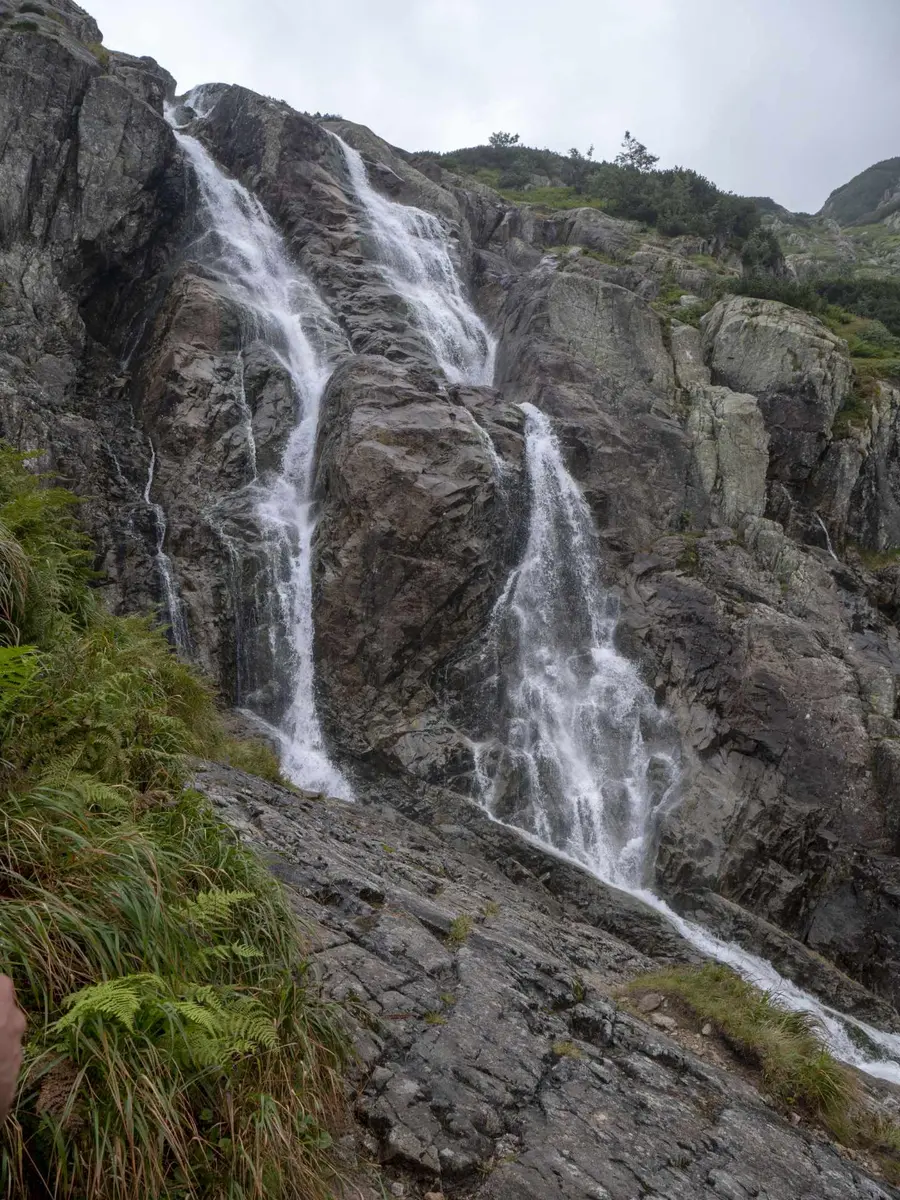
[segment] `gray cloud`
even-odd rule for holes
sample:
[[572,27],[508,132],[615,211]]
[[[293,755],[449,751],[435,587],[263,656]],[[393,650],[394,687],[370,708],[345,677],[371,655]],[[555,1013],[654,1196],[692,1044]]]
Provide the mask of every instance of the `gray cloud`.
[[661,157],[661,165],[691,165],[723,187],[746,194],[766,194],[793,209],[817,211],[830,190],[879,159],[900,154],[900,0],[218,0],[85,0],[112,48],[154,56],[176,76],[182,88],[213,79],[235,82],[283,99],[300,109],[340,112],[406,149],[449,149],[481,142],[495,129],[517,130],[525,143],[562,150],[594,144],[596,157],[613,156],[626,126]]

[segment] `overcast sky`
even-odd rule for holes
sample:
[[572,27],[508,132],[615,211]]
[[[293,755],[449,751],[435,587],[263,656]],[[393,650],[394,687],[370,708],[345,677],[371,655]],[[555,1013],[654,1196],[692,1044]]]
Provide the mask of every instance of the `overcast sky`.
[[182,91],[199,82],[231,81],[287,101],[299,110],[339,112],[405,149],[445,150],[485,142],[493,130],[518,131],[524,143],[563,151],[595,145],[595,158],[613,157],[627,127],[667,165],[697,168],[721,187],[745,194],[769,195],[792,210],[817,211],[831,190],[879,159],[900,155],[900,0],[80,0],[97,19],[109,48],[154,56],[175,76]]

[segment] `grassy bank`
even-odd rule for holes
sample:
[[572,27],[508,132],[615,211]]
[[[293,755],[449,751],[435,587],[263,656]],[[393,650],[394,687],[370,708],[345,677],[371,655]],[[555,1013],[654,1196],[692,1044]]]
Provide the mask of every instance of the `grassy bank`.
[[866,1096],[860,1076],[830,1055],[821,1040],[819,1027],[813,1015],[788,1010],[772,995],[757,989],[724,965],[708,964],[701,967],[676,967],[640,977],[628,988],[633,994],[655,992],[683,1003],[700,1023],[709,1021],[739,1060],[758,1072],[760,1084],[785,1111],[795,1112],[822,1126],[841,1144],[870,1155],[893,1183],[900,1182],[900,1127],[877,1111]]
[[210,690],[171,654],[163,637],[142,619],[110,617],[95,598],[89,547],[79,533],[70,494],[44,486],[18,454],[0,447],[0,968],[12,974],[30,1021],[26,1063],[17,1106],[0,1137],[0,1193],[94,1200],[219,1200],[296,1200],[328,1194],[330,1129],[341,1112],[341,1072],[347,1053],[336,1015],[310,983],[296,926],[277,885],[185,783],[185,757],[228,751]]

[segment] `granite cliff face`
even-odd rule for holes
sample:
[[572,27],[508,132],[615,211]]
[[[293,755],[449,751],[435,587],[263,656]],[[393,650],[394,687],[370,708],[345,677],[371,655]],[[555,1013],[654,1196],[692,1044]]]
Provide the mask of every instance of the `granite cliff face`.
[[[777,957],[786,970],[814,986],[812,949],[895,1005],[900,994],[900,580],[900,391],[879,383],[864,422],[841,422],[853,384],[846,344],[815,318],[779,303],[734,296],[719,301],[697,326],[659,313],[653,303],[674,285],[693,295],[736,268],[695,238],[665,239],[591,208],[557,213],[511,204],[492,191],[389,146],[361,125],[316,121],[239,87],[217,85],[185,98],[174,119],[268,211],[289,253],[331,311],[330,379],[321,401],[314,483],[319,512],[312,567],[318,707],[333,755],[365,799],[384,795],[417,822],[438,825],[475,790],[472,734],[491,719],[483,708],[484,640],[493,609],[521,552],[527,498],[521,403],[549,414],[596,523],[605,580],[620,598],[619,639],[668,713],[680,747],[682,782],[656,833],[654,884],[685,912]],[[211,265],[214,248],[195,176],[163,114],[175,83],[155,62],[105,51],[94,21],[69,0],[49,0],[24,12],[0,1],[0,434],[85,495],[85,520],[98,540],[108,602],[118,610],[157,608],[231,700],[277,722],[289,695],[264,558],[256,489],[276,473],[296,416],[285,361],[248,325]],[[448,234],[457,272],[498,343],[492,386],[447,380],[405,299],[389,281],[336,134],[361,153],[376,191],[435,216]],[[577,1073],[552,1085],[578,1093]]]

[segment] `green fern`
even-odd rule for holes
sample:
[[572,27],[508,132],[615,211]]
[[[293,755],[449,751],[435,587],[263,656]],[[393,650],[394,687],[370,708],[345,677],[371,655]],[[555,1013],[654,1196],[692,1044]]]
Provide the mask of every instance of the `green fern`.
[[176,985],[155,974],[143,973],[106,981],[83,989],[63,1002],[69,1011],[51,1026],[49,1034],[57,1049],[71,1054],[76,1059],[89,1034],[100,1035],[110,1022],[127,1032],[165,1045],[178,1044],[181,1049],[175,1050],[193,1067],[225,1066],[234,1057],[262,1049],[274,1050],[279,1043],[273,1020],[257,999],[208,985]]
[[231,923],[233,910],[236,906],[245,904],[256,899],[253,893],[245,891],[230,891],[216,888],[204,890],[179,906],[178,913],[199,931],[208,932],[220,930]]
[[0,720],[18,704],[33,681],[41,663],[34,646],[0,646]]
[[105,1018],[119,1023],[130,1031],[134,1029],[135,1019],[151,992],[153,985],[163,986],[163,982],[157,975],[143,974],[107,981],[84,989],[63,1000],[63,1005],[69,1009],[68,1013],[54,1024],[52,1030],[58,1035],[70,1029],[81,1031],[88,1021]]

